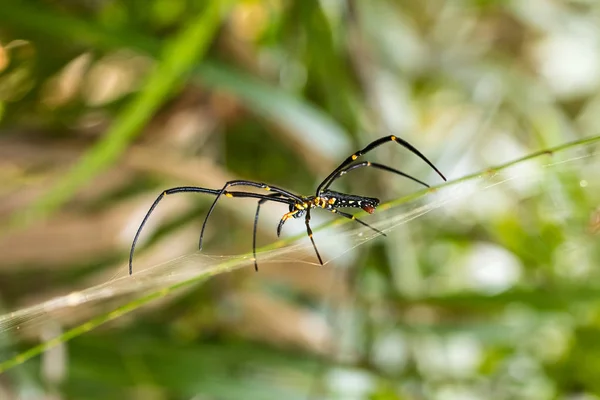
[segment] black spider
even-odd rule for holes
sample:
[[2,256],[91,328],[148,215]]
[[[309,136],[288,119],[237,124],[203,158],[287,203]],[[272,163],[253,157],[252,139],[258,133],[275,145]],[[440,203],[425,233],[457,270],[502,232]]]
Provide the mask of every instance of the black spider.
[[[324,264],[315,243],[310,225],[310,213],[312,208],[321,208],[346,218],[354,220],[382,235],[387,235],[349,213],[343,212],[338,208],[359,208],[369,213],[373,213],[381,201],[376,198],[341,193],[328,189],[334,181],[352,170],[364,167],[371,167],[391,172],[410,179],[428,188],[427,184],[403,172],[384,165],[367,161],[353,164],[359,157],[379,146],[388,142],[395,142],[406,148],[426,162],[445,181],[444,175],[420,152],[410,144],[394,135],[390,135],[376,140],[360,150],[351,155],[329,174],[317,187],[315,195],[308,196],[298,195],[286,190],[259,182],[244,180],[235,180],[227,182],[220,190],[191,186],[171,188],[162,192],[154,202],[140,224],[132,243],[129,260],[129,273],[132,274],[132,260],[136,244],[142,229],[152,212],[163,197],[171,194],[183,192],[195,192],[216,195],[215,199],[211,206],[203,223],[198,248],[202,249],[202,244],[205,228],[208,220],[221,196],[259,199],[256,211],[253,230],[253,250],[255,271],[258,271],[256,256],[256,236],[259,213],[261,205],[268,201],[289,204],[289,212],[285,213],[277,226],[277,235],[280,236],[283,225],[288,219],[304,217],[308,235],[315,251],[320,264]],[[267,195],[257,193],[236,191],[228,191],[227,188],[235,186],[246,186],[264,189],[272,193]]]

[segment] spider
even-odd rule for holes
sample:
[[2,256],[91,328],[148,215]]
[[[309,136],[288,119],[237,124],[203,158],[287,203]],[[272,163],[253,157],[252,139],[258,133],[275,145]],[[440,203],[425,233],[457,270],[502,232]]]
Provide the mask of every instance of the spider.
[[[253,198],[258,199],[253,228],[253,258],[255,270],[259,271],[256,255],[256,239],[258,219],[261,206],[267,202],[283,203],[289,205],[289,211],[283,215],[277,227],[277,236],[280,236],[283,225],[288,219],[304,217],[307,233],[320,264],[323,265],[323,261],[314,241],[312,230],[310,226],[311,212],[312,208],[320,208],[357,222],[386,237],[385,233],[373,227],[351,214],[341,211],[340,208],[358,208],[372,214],[381,201],[377,198],[355,195],[338,192],[329,189],[334,181],[353,170],[366,167],[370,167],[390,172],[407,178],[424,186],[429,187],[426,183],[403,172],[381,164],[368,161],[353,163],[360,157],[379,146],[389,142],[395,142],[404,147],[423,160],[446,182],[445,176],[416,148],[404,140],[394,135],[389,135],[373,141],[364,148],[350,155],[319,184],[314,195],[306,196],[295,194],[291,192],[265,183],[245,180],[235,180],[229,181],[220,189],[211,189],[193,186],[186,186],[171,188],[163,191],[154,202],[144,217],[133,239],[129,259],[129,275],[133,274],[132,263],[134,251],[140,234],[149,217],[160,201],[167,195],[184,192],[192,192],[215,195],[215,199],[209,209],[202,226],[199,243],[199,249],[201,250],[205,230],[208,220],[221,196],[233,198]],[[235,186],[242,186],[258,188],[270,192],[269,194],[226,190]]]

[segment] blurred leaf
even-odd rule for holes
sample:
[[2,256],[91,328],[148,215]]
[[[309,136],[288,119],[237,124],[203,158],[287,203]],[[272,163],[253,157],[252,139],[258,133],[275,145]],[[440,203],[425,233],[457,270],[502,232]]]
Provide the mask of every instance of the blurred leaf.
[[[269,85],[243,72],[224,65],[204,60],[195,70],[198,82],[205,86],[215,89],[222,89],[238,97],[249,108],[258,114],[291,129],[298,141],[302,142],[312,150],[327,158],[350,151],[350,143],[342,128],[331,118],[318,109],[274,86]],[[135,48],[156,56],[160,47],[158,40],[125,30],[111,31],[92,23],[82,22],[75,18],[64,15],[60,15],[40,7],[34,7],[19,5],[0,5],[0,21],[13,26],[19,30],[29,30],[80,43],[85,43],[107,49],[119,48],[123,46]],[[116,124],[132,124],[131,128],[139,129],[138,125],[149,118],[149,110],[142,112],[136,104],[146,102],[141,96],[129,109],[137,111],[126,115],[126,109],[121,115],[122,122],[116,122],[112,130],[123,129]],[[59,196],[58,191],[36,206],[38,214],[45,207],[48,213],[59,204],[69,198],[68,191],[72,192],[76,188],[65,184]],[[161,77],[162,71],[156,70],[152,78],[164,84],[167,94],[170,82],[169,76]],[[121,150],[139,131],[135,130],[119,139],[122,143],[117,146]],[[92,175],[74,173],[72,179],[77,179],[80,185]],[[172,44],[173,50],[168,50],[175,61],[180,59],[176,47]],[[113,159],[96,156],[105,160],[85,161],[89,163],[105,163]],[[182,72],[199,59],[187,60]],[[182,47],[186,45],[187,39],[182,38]],[[161,103],[151,105],[153,111]],[[203,44],[195,43],[199,50]],[[36,218],[33,214],[27,218]],[[203,26],[200,22],[195,26]],[[153,86],[149,80],[147,85]],[[152,89],[158,94],[158,89]]]
[[71,45],[84,43],[106,49],[125,47],[135,47],[151,54],[159,54],[161,48],[158,42],[133,30],[124,30],[123,26],[116,30],[110,31],[105,27],[93,21],[85,20],[71,16],[65,13],[61,14],[38,4],[34,7],[26,1],[0,2],[0,20],[7,26],[13,26],[19,31],[29,31],[38,32],[66,39]]
[[[206,63],[195,69],[198,73],[198,81],[204,85],[216,89],[221,89],[233,94],[241,99],[250,108],[256,113],[287,127],[294,128],[296,138],[328,158],[334,155],[341,154],[349,151],[350,145],[343,131],[338,124],[320,111],[277,88],[265,84],[259,80],[225,65],[213,63]],[[318,146],[313,145],[318,142]]]
[[62,181],[28,210],[14,218],[15,223],[30,223],[46,216],[66,202],[79,188],[87,183],[96,175],[105,169],[122,153],[161,104],[170,97],[192,66],[202,58],[215,33],[220,24],[224,6],[219,1],[208,4],[205,11],[191,20],[179,34],[166,44],[161,59],[148,78],[142,90],[123,110],[115,120],[104,138],[94,146],[68,174]]
[[[101,345],[93,338],[83,338],[73,343],[77,349],[76,353],[86,356],[73,359],[72,363],[74,396],[78,391],[82,395],[90,392],[89,388],[81,387],[82,383],[94,384],[98,382],[102,382],[115,390],[128,384],[132,378],[139,384],[151,386],[189,397],[199,394],[213,396],[220,399],[269,398],[303,399],[313,377],[314,360],[299,358],[291,361],[288,354],[251,343],[241,343],[230,340],[224,343],[207,344],[193,343],[175,343],[165,346],[163,337],[133,330],[124,335],[109,335],[103,338]],[[87,357],[93,358],[95,362],[89,363]]]

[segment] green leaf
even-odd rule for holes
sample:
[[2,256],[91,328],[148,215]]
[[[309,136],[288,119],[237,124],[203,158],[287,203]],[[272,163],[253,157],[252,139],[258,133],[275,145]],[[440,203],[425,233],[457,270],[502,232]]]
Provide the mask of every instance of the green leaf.
[[209,2],[205,10],[190,20],[188,24],[166,44],[156,67],[149,75],[143,88],[117,117],[103,139],[90,149],[82,158],[66,175],[61,181],[27,211],[14,217],[13,223],[17,225],[25,224],[45,217],[57,209],[72,197],[74,193],[115,161],[135,138],[157,110],[180,84],[193,65],[203,58],[207,48],[220,25],[224,7],[223,2]]

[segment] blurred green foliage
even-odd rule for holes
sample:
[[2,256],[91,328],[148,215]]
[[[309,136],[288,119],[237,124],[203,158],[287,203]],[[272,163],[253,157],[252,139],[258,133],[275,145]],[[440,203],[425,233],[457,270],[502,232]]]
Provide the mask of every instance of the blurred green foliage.
[[[232,272],[169,295],[107,325],[69,341],[9,371],[0,382],[0,398],[145,399],[303,399],[309,397],[339,399],[600,399],[599,307],[600,209],[597,145],[587,143],[520,163],[496,173],[489,168],[537,151],[598,134],[600,57],[599,5],[591,1],[332,1],[250,1],[151,0],[37,1],[13,0],[0,3],[0,264],[0,299],[6,312],[101,283],[127,271],[123,261],[141,215],[163,188],[181,185],[216,187],[235,177],[269,182],[307,195],[350,152],[391,131],[415,144],[452,179],[479,172],[482,177],[456,183],[439,192],[425,193],[380,214],[394,230],[371,246],[326,229],[316,233],[317,242],[335,241],[338,256],[325,268],[312,265],[314,254],[307,252],[261,266],[260,273]],[[193,252],[200,224],[211,199],[191,195],[165,200],[142,245],[136,268],[143,269]],[[70,328],[124,304],[116,297],[96,304],[82,305],[1,326],[0,361],[19,360],[15,355]],[[224,201],[209,227],[206,253],[221,255],[248,253],[256,203]],[[379,171],[360,171],[337,182],[338,189],[393,200],[418,190],[416,186]],[[368,156],[436,184],[437,178],[421,163],[394,145]],[[281,208],[264,209],[259,230],[259,243],[272,243]],[[416,219],[410,214],[441,199],[447,201]],[[288,223],[286,233],[303,234],[304,224]]]

